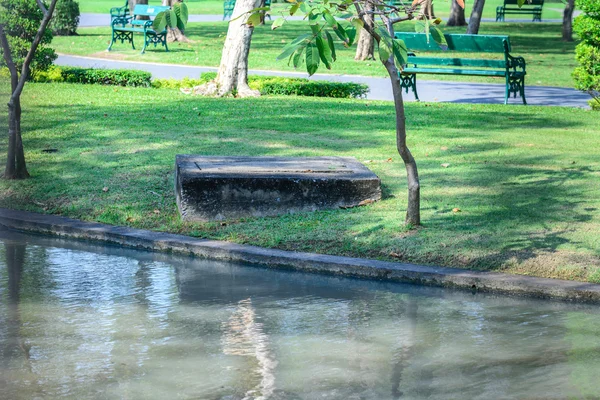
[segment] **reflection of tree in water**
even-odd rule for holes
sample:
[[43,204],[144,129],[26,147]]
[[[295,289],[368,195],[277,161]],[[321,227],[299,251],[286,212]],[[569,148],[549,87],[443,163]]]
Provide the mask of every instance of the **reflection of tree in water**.
[[278,365],[269,349],[269,338],[263,331],[263,324],[256,321],[256,315],[250,298],[238,302],[237,306],[227,322],[223,323],[224,334],[222,340],[224,354],[244,357],[249,366],[240,382],[245,392],[244,399],[268,399],[273,395],[275,388],[274,368]]

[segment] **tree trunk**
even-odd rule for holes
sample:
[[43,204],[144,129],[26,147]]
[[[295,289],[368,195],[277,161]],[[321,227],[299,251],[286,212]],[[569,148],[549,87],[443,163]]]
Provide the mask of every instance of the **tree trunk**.
[[[168,30],[167,35],[167,40],[169,43],[176,42],[190,43],[192,41],[185,36],[184,32],[177,27],[173,28],[168,27],[167,30]],[[162,3],[163,6],[168,6],[172,7],[175,3],[182,2],[181,0],[163,0]]]
[[251,89],[248,85],[247,74],[248,76],[248,56],[254,27],[245,23],[247,18],[242,15],[255,8],[258,4],[258,0],[237,0],[233,12],[223,50],[220,65],[216,79],[217,91],[217,96],[225,96],[236,90],[239,97],[260,96],[259,92]]
[[567,0],[565,6],[563,14],[562,38],[563,41],[573,41],[572,32],[572,23],[574,7],[575,0]]
[[[130,15],[133,15],[136,3],[137,4],[147,5],[149,0],[128,0],[129,4]],[[146,16],[141,16],[137,18],[141,20],[147,20],[150,18]]]
[[471,14],[469,20],[466,34],[478,34],[479,29],[483,10],[485,2],[485,0],[475,0]]
[[[357,49],[356,54],[354,59],[359,61],[370,60],[374,60],[374,40],[370,33],[365,29],[360,29],[360,35],[359,40],[357,44]],[[364,8],[367,13],[364,17],[364,23],[372,29],[374,26],[374,21],[372,12],[374,11],[374,4],[370,2],[366,2]]]
[[466,26],[467,24],[465,18],[465,10],[458,4],[456,0],[452,0],[450,14],[447,22],[447,26]]

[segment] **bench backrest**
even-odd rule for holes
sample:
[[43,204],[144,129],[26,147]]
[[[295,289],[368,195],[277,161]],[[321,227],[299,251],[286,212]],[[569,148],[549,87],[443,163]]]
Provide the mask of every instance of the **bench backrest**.
[[[544,0],[525,0],[524,5],[523,3],[522,7],[533,6],[543,6],[544,2]],[[504,0],[504,5],[518,5],[518,0]]]
[[[509,37],[505,35],[480,35],[458,34],[446,34],[444,35],[448,45],[448,50],[453,51],[479,53],[477,52],[494,53],[503,53],[511,51]],[[395,37],[404,41],[409,51],[443,51],[440,47],[429,34],[429,42],[425,33],[396,32]]]
[[137,4],[134,9],[133,15],[140,16],[150,16],[148,17],[154,16],[163,11],[169,10],[171,8],[168,6],[156,6]]

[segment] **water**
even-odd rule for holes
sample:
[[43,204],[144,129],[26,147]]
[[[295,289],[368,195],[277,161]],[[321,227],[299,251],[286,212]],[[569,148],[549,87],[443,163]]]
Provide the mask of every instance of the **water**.
[[600,394],[600,310],[594,306],[496,296],[272,270],[79,243],[0,231],[0,399],[297,399],[527,399],[598,398]]

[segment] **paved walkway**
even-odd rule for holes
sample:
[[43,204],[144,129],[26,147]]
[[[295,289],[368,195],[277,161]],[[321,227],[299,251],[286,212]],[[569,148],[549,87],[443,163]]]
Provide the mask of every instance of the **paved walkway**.
[[[504,84],[483,84],[463,82],[444,82],[419,79],[418,86],[420,101],[433,102],[479,103],[501,104],[504,100]],[[202,72],[216,71],[216,68],[110,60],[106,59],[60,55],[55,64],[60,65],[103,68],[121,68],[145,70],[151,72],[154,78],[174,78],[179,79],[186,77],[197,78]],[[534,105],[578,107],[587,108],[589,96],[573,89],[565,88],[530,86],[526,84],[526,95],[528,104]],[[370,91],[366,98],[376,100],[392,100],[391,89],[388,78],[381,78],[360,76],[317,74],[309,79],[364,83],[370,87]],[[82,14],[80,20],[80,27],[101,26],[110,26],[110,16],[106,14]],[[308,74],[304,73],[273,71],[250,70],[250,74],[298,77],[306,78]],[[222,15],[190,15],[189,22],[213,22],[222,20]],[[412,92],[404,95],[406,101],[415,101]],[[522,104],[520,98],[511,98],[510,104]],[[530,22],[530,20],[509,20],[513,22]],[[559,20],[544,20],[548,22],[562,22]]]
[[[504,84],[485,84],[462,82],[447,82],[418,80],[418,90],[421,101],[432,102],[478,103],[501,104],[504,100]],[[62,65],[101,68],[120,68],[144,70],[152,73],[154,78],[173,78],[180,79],[184,77],[197,78],[203,72],[216,71],[216,68],[125,61],[86,57],[60,55],[55,64]],[[528,104],[550,106],[587,107],[588,95],[573,89],[566,88],[526,86],[526,95]],[[367,98],[374,100],[392,100],[391,89],[388,78],[342,75],[316,74],[309,79],[364,83],[370,86],[370,91]],[[265,75],[274,75],[306,78],[308,74],[291,72],[250,70],[250,74]],[[522,104],[520,98],[510,99],[510,104]],[[411,92],[403,97],[408,101],[415,101]]]

